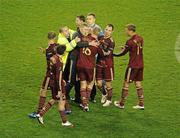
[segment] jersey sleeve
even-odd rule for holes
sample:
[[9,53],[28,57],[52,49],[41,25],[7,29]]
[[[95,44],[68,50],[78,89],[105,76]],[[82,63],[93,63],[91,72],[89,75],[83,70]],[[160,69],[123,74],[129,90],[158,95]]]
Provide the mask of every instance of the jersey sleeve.
[[62,89],[62,85],[61,87],[62,83],[61,85],[62,79],[62,74],[63,68],[61,66],[57,65],[56,68],[56,80],[58,88],[58,91],[61,91]]
[[75,41],[75,39],[74,39],[70,42],[67,41],[65,37],[59,37],[58,42],[60,45],[65,45],[66,47],[66,51],[69,51],[67,52],[71,51],[75,48],[77,43]]
[[122,56],[128,53],[130,49],[130,46],[128,41],[127,41],[121,52],[118,54],[113,54],[113,56],[120,57],[118,56]]

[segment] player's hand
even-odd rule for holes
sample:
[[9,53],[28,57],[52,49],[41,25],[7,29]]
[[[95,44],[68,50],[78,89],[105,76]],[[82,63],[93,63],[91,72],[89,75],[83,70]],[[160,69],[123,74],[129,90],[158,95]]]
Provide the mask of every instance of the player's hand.
[[82,40],[78,37],[76,37],[75,40],[76,43],[80,42]]
[[90,42],[89,43],[90,46],[98,47],[99,43],[100,42],[94,41],[92,41]]
[[40,52],[44,54],[45,53],[45,49],[41,47],[39,47]]

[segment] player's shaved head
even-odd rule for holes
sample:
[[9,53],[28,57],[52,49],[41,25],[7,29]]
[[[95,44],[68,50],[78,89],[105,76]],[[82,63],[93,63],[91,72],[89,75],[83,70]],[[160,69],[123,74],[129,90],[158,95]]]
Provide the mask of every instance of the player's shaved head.
[[88,13],[87,17],[88,16],[93,16],[91,17],[96,18],[96,15],[93,13]]
[[49,32],[47,37],[48,37],[49,40],[57,38],[56,37],[56,33],[52,31],[50,32]]
[[127,23],[126,28],[130,31],[136,32],[136,26],[133,24],[128,24]]
[[89,33],[89,27],[87,23],[82,23],[79,28],[81,33],[85,36],[87,36]]
[[89,27],[87,23],[82,23],[80,26],[80,28]]
[[61,34],[64,30],[65,29],[69,29],[68,26],[62,26],[64,27],[60,27],[59,31]]
[[68,26],[64,26],[60,28],[59,31],[59,32],[65,36],[65,37],[69,37],[70,33],[69,35],[69,30]]

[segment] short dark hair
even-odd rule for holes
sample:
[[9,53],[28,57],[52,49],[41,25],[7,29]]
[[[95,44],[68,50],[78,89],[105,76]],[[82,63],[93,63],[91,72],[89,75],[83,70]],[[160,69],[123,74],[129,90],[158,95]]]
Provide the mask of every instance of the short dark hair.
[[82,21],[85,22],[85,16],[83,15],[78,15],[77,18],[78,18]]
[[127,24],[126,27],[129,31],[131,31],[135,32],[136,30],[136,26],[133,24]]
[[56,54],[63,55],[66,49],[66,46],[64,45],[57,45],[56,51],[58,53]]
[[47,39],[55,39],[56,37],[56,33],[52,31],[50,32],[49,32],[47,37],[49,38]]
[[112,32],[114,29],[114,25],[112,24],[107,24],[107,26],[112,28]]
[[87,17],[88,16],[94,16],[92,17],[96,18],[96,15],[93,13],[88,13]]

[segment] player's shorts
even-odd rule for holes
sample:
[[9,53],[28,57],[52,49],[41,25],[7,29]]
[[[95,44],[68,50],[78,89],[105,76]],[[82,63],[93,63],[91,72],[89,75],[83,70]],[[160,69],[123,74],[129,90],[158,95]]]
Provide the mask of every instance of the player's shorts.
[[143,68],[138,68],[140,69],[135,68],[131,68],[129,67],[126,69],[125,78],[126,81],[132,83],[130,82],[137,81],[143,81]]
[[108,82],[109,81],[115,80],[114,79],[114,68],[112,67],[102,67],[97,65],[96,68],[96,80],[104,80]]
[[[55,84],[54,86],[49,87],[51,88],[52,99],[57,100],[57,97],[56,97],[58,93],[58,88]],[[65,90],[65,82],[62,81],[62,85],[60,86],[62,86],[61,90],[62,88],[62,93],[64,93],[64,96],[66,91]]]
[[78,73],[78,77],[80,80],[81,81],[86,81],[90,82],[94,80],[95,76],[95,69],[89,69],[83,68],[79,68],[77,69]]

